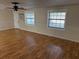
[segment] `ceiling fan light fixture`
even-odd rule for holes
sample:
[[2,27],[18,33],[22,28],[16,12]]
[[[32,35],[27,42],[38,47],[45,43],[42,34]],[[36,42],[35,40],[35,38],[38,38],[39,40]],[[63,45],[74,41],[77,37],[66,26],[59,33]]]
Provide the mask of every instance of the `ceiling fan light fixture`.
[[14,11],[18,11],[18,6],[14,6]]

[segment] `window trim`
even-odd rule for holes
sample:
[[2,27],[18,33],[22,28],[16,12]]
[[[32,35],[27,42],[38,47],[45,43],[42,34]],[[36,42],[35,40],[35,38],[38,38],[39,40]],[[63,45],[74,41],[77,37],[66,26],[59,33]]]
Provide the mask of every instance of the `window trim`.
[[[35,22],[36,24],[35,19],[35,12],[33,11],[26,11],[25,14],[25,21],[24,22],[26,26],[35,26]],[[33,13],[34,14],[34,18],[26,18],[26,13]],[[27,19],[34,19],[34,24],[27,24]]]
[[[62,9],[64,10],[60,9],[58,10],[48,10],[47,15],[47,24],[48,28],[59,29],[65,29],[66,21],[67,12],[66,9]],[[49,15],[50,17],[50,12],[66,12],[65,18],[64,21],[65,19],[64,28],[54,27],[49,26],[50,22]],[[63,20],[62,18],[61,20]],[[59,19],[58,18],[58,20],[59,20]]]

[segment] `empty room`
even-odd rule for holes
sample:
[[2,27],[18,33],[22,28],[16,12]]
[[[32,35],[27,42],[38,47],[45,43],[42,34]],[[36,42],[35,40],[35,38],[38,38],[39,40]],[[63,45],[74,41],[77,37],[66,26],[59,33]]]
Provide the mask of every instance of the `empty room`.
[[79,0],[0,0],[0,59],[79,59]]

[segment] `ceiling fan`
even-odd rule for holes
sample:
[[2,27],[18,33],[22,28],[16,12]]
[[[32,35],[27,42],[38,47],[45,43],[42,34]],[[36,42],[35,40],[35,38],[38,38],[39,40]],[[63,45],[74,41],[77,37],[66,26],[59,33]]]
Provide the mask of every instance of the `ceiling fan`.
[[9,9],[12,9],[15,11],[22,10],[26,10],[28,9],[17,6],[21,3],[17,2],[11,2],[11,4],[15,5],[11,8],[9,6]]

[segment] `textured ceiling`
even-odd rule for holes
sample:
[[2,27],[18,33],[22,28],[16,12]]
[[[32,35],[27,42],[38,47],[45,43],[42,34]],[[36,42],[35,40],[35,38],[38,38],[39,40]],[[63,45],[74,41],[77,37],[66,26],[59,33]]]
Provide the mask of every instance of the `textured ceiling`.
[[6,6],[11,6],[11,3],[9,2],[16,1],[21,3],[23,4],[19,4],[22,6],[30,8],[28,7],[30,7],[34,8],[32,7],[47,7],[55,5],[66,5],[75,4],[79,4],[79,0],[0,0],[0,5],[3,6],[1,5]]

